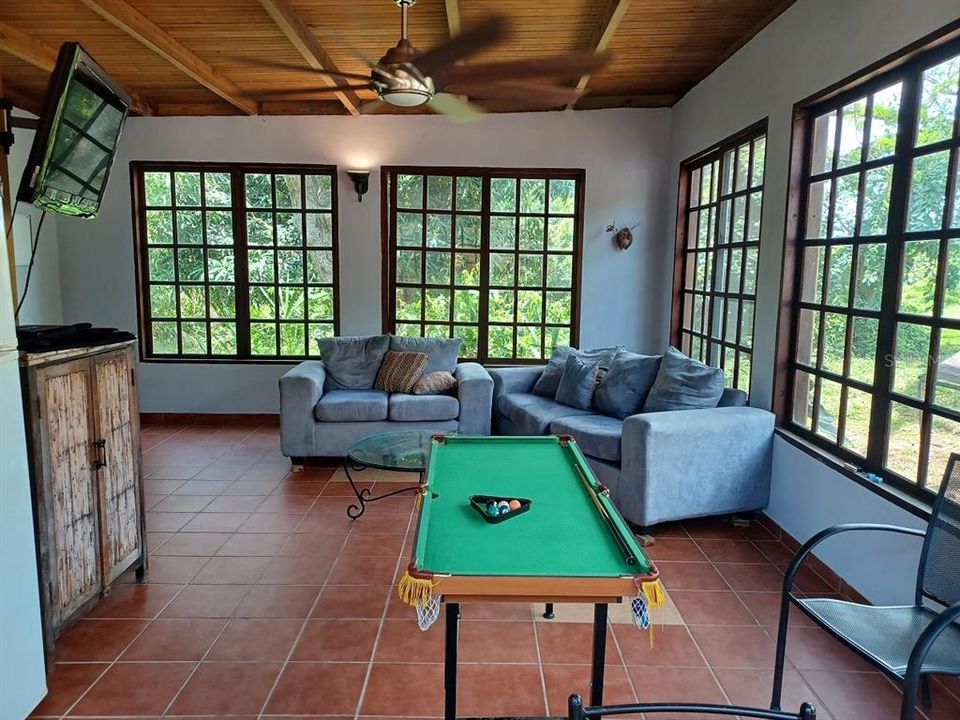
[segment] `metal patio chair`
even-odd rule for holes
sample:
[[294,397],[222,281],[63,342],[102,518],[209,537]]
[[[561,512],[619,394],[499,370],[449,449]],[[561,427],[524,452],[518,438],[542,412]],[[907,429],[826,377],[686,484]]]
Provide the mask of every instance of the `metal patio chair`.
[[580,695],[570,695],[568,702],[568,713],[567,720],[592,720],[615,715],[644,713],[644,717],[650,717],[662,713],[680,713],[709,715],[713,717],[722,716],[745,718],[754,718],[762,720],[816,720],[817,714],[815,707],[810,703],[803,703],[798,712],[794,713],[768,709],[726,705],[679,703],[645,703],[584,707]]
[[[953,453],[948,461],[942,485],[933,506],[927,531],[882,524],[844,524],[827,529],[814,536],[801,547],[790,564],[784,579],[771,708],[780,709],[789,610],[791,602],[838,640],[903,686],[901,720],[913,720],[918,684],[922,687],[923,706],[931,707],[928,679],[929,674],[960,675],[960,515],[960,453]],[[825,540],[840,533],[862,530],[890,532],[924,537],[919,564],[914,604],[909,606],[879,607],[832,599],[801,598],[793,593],[794,578],[810,551]]]

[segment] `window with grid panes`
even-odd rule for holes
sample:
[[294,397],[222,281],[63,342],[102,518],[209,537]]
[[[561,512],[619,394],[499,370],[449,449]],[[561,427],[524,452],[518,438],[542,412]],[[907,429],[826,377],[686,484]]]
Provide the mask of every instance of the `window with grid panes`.
[[141,346],[144,359],[200,359],[249,360],[294,359],[317,355],[316,338],[337,334],[335,168],[327,166],[288,166],[232,164],[132,163],[135,202],[135,226],[139,257]]
[[676,300],[681,306],[674,332],[674,341],[684,353],[707,364],[723,368],[728,386],[750,392],[758,259],[763,191],[766,122],[760,127],[751,129],[686,163],[681,176],[687,200],[682,221],[685,227],[676,261],[680,266],[681,287]]
[[385,253],[385,330],[404,336],[460,337],[463,341],[461,356],[486,362],[538,360],[549,356],[554,346],[576,344],[583,171],[533,171],[411,167],[384,169],[384,199],[387,218]]
[[960,45],[955,41],[808,110],[805,133],[809,139],[804,165],[803,200],[805,206],[798,251],[798,283],[789,418],[795,429],[852,462],[915,492],[937,490],[950,453],[960,449],[960,124],[957,102],[960,79]]

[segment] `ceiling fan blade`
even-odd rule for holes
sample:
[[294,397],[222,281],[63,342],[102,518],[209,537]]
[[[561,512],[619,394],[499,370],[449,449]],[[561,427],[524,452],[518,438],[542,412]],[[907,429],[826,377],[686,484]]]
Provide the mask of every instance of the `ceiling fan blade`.
[[349,79],[365,81],[371,80],[369,74],[352,73],[333,70],[318,70],[304,64],[267,60],[262,61],[245,58],[234,57],[230,59],[236,63],[254,67],[264,68],[309,74],[315,77],[317,75],[324,75]]
[[444,91],[473,98],[517,101],[524,104],[547,108],[565,105],[576,101],[582,94],[581,90],[571,87],[514,81],[505,81],[490,83],[470,83],[464,82],[448,83]]
[[365,84],[346,84],[330,86],[319,86],[315,88],[303,89],[288,88],[284,89],[272,90],[256,93],[257,97],[262,99],[279,98],[290,100],[302,99],[306,100],[313,99],[315,95],[348,90],[368,90],[373,88],[369,82]]
[[436,112],[443,114],[448,117],[451,121],[460,123],[469,122],[478,119],[484,112],[482,108],[458,97],[447,93],[436,93],[428,103],[428,107]]
[[456,62],[480,51],[495,43],[505,35],[507,27],[505,19],[499,16],[493,16],[477,25],[473,26],[444,42],[416,56],[413,62],[414,66],[425,76],[433,76]]
[[513,60],[470,65],[459,65],[448,68],[444,73],[447,85],[456,82],[477,82],[556,77],[577,77],[584,74],[595,72],[609,62],[611,56],[607,53],[599,54],[568,54],[524,60]]

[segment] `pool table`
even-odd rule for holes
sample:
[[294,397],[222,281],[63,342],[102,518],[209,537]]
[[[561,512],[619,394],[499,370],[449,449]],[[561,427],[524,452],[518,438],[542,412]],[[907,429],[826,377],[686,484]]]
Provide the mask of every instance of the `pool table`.
[[[420,492],[417,529],[410,564],[402,583],[417,583],[446,604],[445,681],[445,719],[452,720],[456,714],[456,680],[459,603],[472,601],[540,603],[594,603],[591,705],[601,705],[602,701],[608,603],[640,595],[642,585],[657,584],[658,573],[611,502],[605,488],[597,482],[583,454],[570,436],[504,437],[436,436],[432,439],[425,480]],[[487,522],[469,502],[471,494],[530,499],[530,509],[496,524]]]

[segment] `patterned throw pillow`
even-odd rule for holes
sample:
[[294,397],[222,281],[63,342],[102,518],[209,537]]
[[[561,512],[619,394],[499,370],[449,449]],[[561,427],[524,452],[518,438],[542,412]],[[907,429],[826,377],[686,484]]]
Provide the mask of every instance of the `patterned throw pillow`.
[[375,389],[393,393],[409,393],[423,372],[429,359],[427,353],[417,352],[391,351],[386,353],[378,372],[374,385]]
[[451,394],[457,387],[457,381],[451,372],[444,371],[436,371],[427,374],[420,378],[414,385],[411,392],[415,395],[438,395]]

